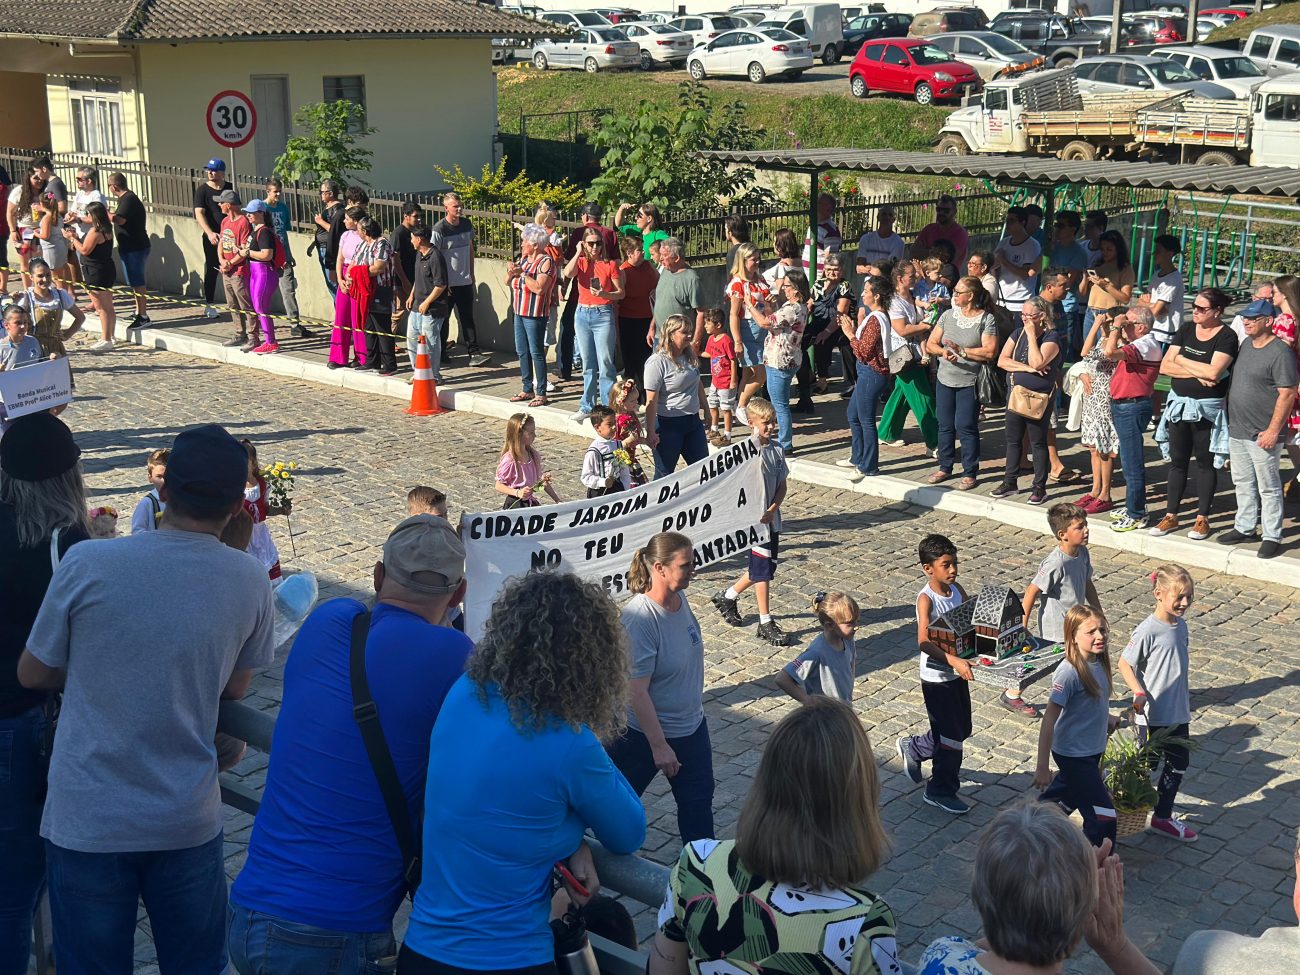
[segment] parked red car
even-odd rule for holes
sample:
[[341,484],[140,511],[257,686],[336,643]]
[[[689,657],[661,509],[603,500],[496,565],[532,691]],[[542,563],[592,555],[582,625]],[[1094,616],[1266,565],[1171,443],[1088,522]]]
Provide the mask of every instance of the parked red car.
[[1245,10],[1230,8],[1218,8],[1207,10],[1202,9],[1198,10],[1198,14],[1203,15],[1208,14],[1232,16],[1238,19],[1244,18],[1248,15]]
[[903,93],[913,96],[918,104],[929,104],[937,99],[955,99],[980,90],[982,82],[973,67],[951,59],[950,55],[922,38],[890,38],[870,40],[860,49],[850,68],[850,83],[852,94],[863,99],[872,91]]

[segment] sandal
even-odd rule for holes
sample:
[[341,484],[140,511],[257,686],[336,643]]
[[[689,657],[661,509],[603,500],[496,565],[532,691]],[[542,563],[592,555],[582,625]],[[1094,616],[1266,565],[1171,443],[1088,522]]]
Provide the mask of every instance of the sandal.
[[1080,473],[1072,468],[1065,467],[1058,475],[1053,475],[1049,473],[1048,482],[1063,484],[1073,483],[1081,478]]
[[933,472],[927,479],[928,484],[939,484],[951,478],[952,476],[951,472],[947,472],[941,470]]
[[531,394],[521,391],[510,398],[509,402],[525,402],[531,399]]
[[548,399],[544,396],[538,396],[530,400],[528,404],[530,408],[535,408],[548,405]]
[[960,480],[957,486],[958,490],[967,491],[973,489],[977,483],[976,478],[967,476]]

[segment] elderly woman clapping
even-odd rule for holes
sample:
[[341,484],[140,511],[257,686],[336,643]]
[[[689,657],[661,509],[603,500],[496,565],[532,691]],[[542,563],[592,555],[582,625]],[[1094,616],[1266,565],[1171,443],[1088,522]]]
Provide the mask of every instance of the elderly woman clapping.
[[528,401],[530,407],[547,406],[546,347],[546,330],[548,318],[555,295],[556,268],[553,259],[545,252],[550,234],[546,228],[536,223],[526,225],[521,234],[521,255],[519,261],[507,264],[507,277],[511,288],[515,346],[520,365],[522,390],[511,398],[512,403]]

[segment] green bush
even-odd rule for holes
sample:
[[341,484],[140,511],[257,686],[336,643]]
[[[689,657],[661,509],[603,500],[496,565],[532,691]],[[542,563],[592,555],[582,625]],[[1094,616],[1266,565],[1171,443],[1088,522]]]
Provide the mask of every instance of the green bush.
[[504,157],[495,169],[486,163],[477,179],[465,174],[457,164],[453,170],[437,167],[439,173],[451,188],[460,195],[465,206],[470,209],[489,210],[507,209],[515,213],[533,213],[541,202],[547,202],[562,213],[579,209],[585,198],[584,192],[567,179],[554,183],[531,179],[522,171],[513,176],[507,175],[507,161]]
[[333,179],[343,182],[365,182],[358,175],[371,169],[372,152],[357,145],[358,139],[378,131],[366,125],[364,109],[356,103],[341,100],[304,105],[293,114],[294,127],[308,134],[292,135],[286,140],[284,153],[276,159],[274,174],[292,182],[307,182]]

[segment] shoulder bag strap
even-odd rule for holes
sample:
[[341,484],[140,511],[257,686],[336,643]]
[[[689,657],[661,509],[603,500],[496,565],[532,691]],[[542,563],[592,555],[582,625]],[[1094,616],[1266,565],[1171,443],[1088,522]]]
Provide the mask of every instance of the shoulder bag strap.
[[50,541],[50,553],[51,571],[52,575],[56,570],[61,560],[59,552],[59,547],[60,539],[63,529],[57,527],[52,533]]
[[366,674],[365,653],[371,618],[370,611],[363,611],[354,618],[351,637],[350,670],[354,720],[357,724],[398,842],[404,865],[403,873],[408,895],[413,897],[421,881],[420,837],[415,831],[397,772],[380,723],[378,711],[371,695]]

